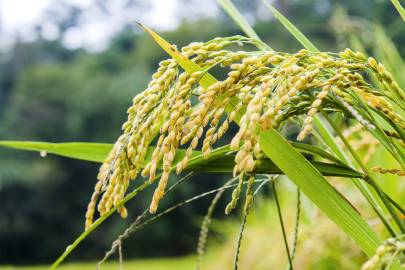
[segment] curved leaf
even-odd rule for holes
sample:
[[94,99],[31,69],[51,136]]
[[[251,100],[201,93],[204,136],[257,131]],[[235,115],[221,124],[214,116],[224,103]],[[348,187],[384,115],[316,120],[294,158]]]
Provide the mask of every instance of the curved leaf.
[[[222,7],[239,26],[249,37],[256,39],[259,41],[262,41],[253,29],[246,20],[239,12],[234,5],[231,0],[217,0],[217,1]],[[266,44],[262,42],[258,45],[259,50],[260,49],[265,50],[271,50],[271,47]]]
[[106,157],[112,148],[113,144],[101,143],[73,142],[61,143],[40,142],[31,141],[0,141],[0,146],[22,150],[35,151],[49,153],[71,158],[82,160],[98,162],[102,162]]
[[[89,161],[99,162],[103,162],[109,152],[112,148],[114,144],[100,143],[74,142],[62,143],[35,142],[31,141],[0,141],[0,146],[13,148],[21,150],[36,151],[40,152],[44,151],[54,154],[66,157]],[[189,166],[184,170],[191,171],[221,173],[232,173],[234,165],[235,153],[231,153],[229,146],[224,146],[216,149],[208,159],[197,159],[189,163]],[[362,178],[362,174],[346,166],[339,164],[332,164],[320,162],[311,162],[324,176],[336,176]],[[306,153],[323,157],[334,161],[334,157],[319,148],[309,145],[301,143],[293,143],[297,150]],[[257,173],[280,174],[284,174],[271,160],[265,159],[258,167]],[[180,148],[175,157],[174,163],[176,163],[184,157],[186,150]],[[149,162],[155,147],[149,147],[145,160],[145,164]],[[192,157],[197,157],[203,154],[199,151],[194,151]]]

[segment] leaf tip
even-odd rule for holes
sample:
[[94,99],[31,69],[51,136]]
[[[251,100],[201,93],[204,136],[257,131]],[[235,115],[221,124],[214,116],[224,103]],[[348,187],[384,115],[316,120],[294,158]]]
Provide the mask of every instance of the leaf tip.
[[144,24],[139,21],[135,21],[136,24],[143,29],[146,30],[147,28]]

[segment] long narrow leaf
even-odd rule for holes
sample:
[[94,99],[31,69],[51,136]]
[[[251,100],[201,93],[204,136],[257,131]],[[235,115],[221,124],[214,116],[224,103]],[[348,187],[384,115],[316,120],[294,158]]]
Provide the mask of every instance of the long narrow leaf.
[[356,211],[324,178],[315,168],[296,151],[290,145],[279,133],[272,129],[264,132],[260,138],[260,145],[265,154],[270,157],[279,168],[285,172],[285,173],[308,197],[315,204],[333,221],[353,239],[355,240],[367,255],[372,256],[378,246],[381,242],[367,223],[360,217]]
[[267,0],[263,0],[263,2],[271,11],[274,15],[295,38],[306,48],[312,52],[317,52],[319,51],[313,43],[296,27],[285,17],[275,8],[270,4],[269,4]]
[[[248,36],[252,38],[254,38],[260,41],[261,41],[260,37],[259,37],[250,25],[234,5],[231,0],[217,0],[217,1],[229,15],[239,26],[246,34]],[[262,44],[258,45],[259,49],[266,50],[271,50],[271,47],[264,43],[260,43]]]
[[[327,124],[324,120],[322,116],[315,115],[314,120],[314,125],[319,132],[321,136],[324,141],[333,151],[340,159],[350,166],[354,166],[351,161],[337,144],[330,129]],[[265,0],[262,0],[265,4],[289,32],[307,49],[313,52],[318,52],[319,50],[307,37],[284,16],[275,8],[271,5]],[[356,186],[366,198],[376,211],[379,217],[382,219],[383,223],[387,223],[383,215],[382,210],[384,206],[381,201],[375,200],[370,191],[368,186],[363,182],[354,180],[354,183]],[[325,118],[329,123],[329,124],[333,125],[330,119],[325,114]],[[338,129],[334,131],[339,132]]]
[[[112,148],[114,144],[76,142],[66,143],[33,142],[15,141],[0,141],[0,146],[13,148],[21,150],[35,151],[40,152],[44,151],[61,156],[83,160],[98,162],[103,162],[109,152]],[[199,172],[230,173],[233,171],[235,154],[230,152],[229,146],[221,147],[221,151],[216,150],[216,154],[205,160],[198,160],[191,162],[185,170]],[[348,167],[341,164],[334,164],[319,162],[311,162],[324,176],[336,176],[362,178],[362,174]],[[297,149],[305,153],[322,157],[334,161],[331,155],[317,148],[310,145],[299,143]],[[284,174],[272,161],[266,159],[258,166],[257,173],[280,174]],[[182,160],[187,150],[181,149],[180,148],[176,154],[174,162]],[[155,147],[149,147],[145,159],[144,164],[149,162]],[[194,151],[192,157],[197,157],[203,154],[199,151]]]
[[[95,230],[110,216],[117,211],[117,209],[132,199],[140,192],[150,186],[150,182],[147,180],[140,185],[131,192],[124,197],[121,201],[105,214],[101,216],[88,228],[77,237],[72,244],[67,247],[64,251],[50,267],[49,269],[53,269],[57,268],[74,249],[91,233]],[[202,152],[198,155],[196,155],[190,158],[189,164],[196,164],[200,161],[204,160]],[[217,155],[221,155],[228,150],[227,147],[220,147],[213,150],[211,156],[217,157]],[[173,170],[175,168],[176,164],[175,163],[172,167]],[[160,177],[158,174],[156,178]]]
[[403,20],[404,22],[405,20],[405,9],[403,8],[398,0],[391,0],[392,3],[395,7],[399,13]]
[[321,157],[335,162],[339,164],[343,164],[340,159],[337,158],[331,154],[316,146],[308,144],[296,142],[290,142],[293,147],[299,152],[313,155],[317,155]]
[[113,144],[101,143],[70,142],[64,143],[36,142],[31,141],[0,141],[0,146],[5,147],[23,150],[35,151],[54,154],[66,157],[89,161],[101,162],[105,159],[112,148]]

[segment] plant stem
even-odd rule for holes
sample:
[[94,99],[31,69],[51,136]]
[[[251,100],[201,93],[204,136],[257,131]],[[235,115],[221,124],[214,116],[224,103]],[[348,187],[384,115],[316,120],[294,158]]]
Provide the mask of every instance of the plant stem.
[[296,219],[294,231],[294,237],[292,247],[291,255],[291,259],[293,262],[295,255],[296,251],[298,242],[299,226],[300,222],[301,204],[301,192],[299,188],[297,186],[297,194],[296,213]]
[[374,179],[370,176],[370,172],[357,154],[340,131],[331,120],[329,122],[336,132],[339,137],[342,141],[354,159],[360,167],[366,176],[365,179],[374,189],[377,193],[381,199],[383,203],[388,210],[390,214],[401,231],[403,233],[405,233],[405,228],[392,206],[386,195],[378,185]]
[[123,205],[128,201],[134,197],[141,191],[150,185],[149,181],[145,181],[142,185],[139,186],[133,191],[124,198],[120,203],[105,214],[97,219],[94,223],[77,238],[72,244],[68,246],[62,255],[51,265],[49,269],[54,269],[73,251],[79,243],[83,240],[93,231],[100,225],[111,215],[116,212],[117,208]]
[[293,266],[291,257],[290,253],[287,239],[285,229],[281,211],[280,203],[279,202],[277,193],[276,188],[275,181],[272,181],[271,184],[272,184],[272,188],[274,193],[274,197],[276,202],[278,215],[282,231],[283,238],[289,263],[289,270],[293,270]]
[[377,193],[381,198],[383,202],[386,206],[388,210],[393,218],[395,222],[399,228],[402,234],[405,234],[405,227],[403,223],[396,213],[394,208],[392,207],[391,200],[389,200],[387,195],[385,193],[379,186],[373,178],[370,178],[372,177],[368,175],[367,178],[368,181],[367,182],[374,188]]
[[[324,141],[343,162],[348,165],[354,167],[351,161],[341,147],[338,146],[335,140],[333,135],[330,130],[332,128],[338,136],[343,137],[340,131],[334,123],[322,109],[319,109],[323,117],[316,116],[314,119],[314,124],[319,131],[321,136]],[[355,185],[360,191],[369,203],[372,208],[380,219],[386,228],[392,236],[396,235],[394,230],[389,222],[384,215],[383,210],[373,196],[366,184],[356,179],[351,179]],[[323,121],[324,118],[327,122]],[[326,125],[329,124],[329,126]]]
[[389,196],[386,193],[387,199],[401,212],[404,216],[405,214],[405,209],[400,206],[402,205],[400,205],[394,200]]

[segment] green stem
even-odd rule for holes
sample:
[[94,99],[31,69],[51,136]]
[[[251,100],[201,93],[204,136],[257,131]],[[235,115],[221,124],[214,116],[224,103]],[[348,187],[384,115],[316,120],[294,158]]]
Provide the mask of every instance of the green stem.
[[404,215],[405,215],[405,209],[394,200],[389,196],[386,194],[384,194],[388,197],[387,198],[394,206],[395,207]]
[[79,243],[83,240],[100,225],[110,216],[115,212],[116,212],[117,208],[123,205],[128,201],[134,197],[141,191],[145,189],[146,187],[150,185],[149,181],[145,181],[143,184],[138,187],[124,198],[120,203],[105,214],[99,218],[86,230],[70,245],[69,245],[61,256],[51,265],[49,269],[54,269],[73,251]]
[[392,206],[387,197],[380,187],[378,185],[374,179],[370,176],[370,172],[352,147],[340,131],[334,124],[331,120],[330,122],[329,122],[336,132],[339,137],[342,141],[356,162],[360,167],[366,176],[365,179],[374,189],[375,190],[392,217],[402,233],[405,233],[405,228]]
[[368,174],[367,179],[369,181],[367,181],[375,190],[379,195],[393,218],[395,222],[399,228],[402,234],[405,234],[405,227],[403,223],[395,211],[391,203],[391,201],[385,193],[379,186],[373,178],[371,178]]
[[[318,130],[320,135],[324,141],[341,160],[346,164],[353,167],[353,164],[342,149],[342,148],[338,146],[331,131],[332,128],[340,137],[344,137],[343,136],[340,131],[326,113],[324,113],[321,108],[320,112],[323,114],[323,117],[315,116],[314,120],[314,124]],[[396,235],[392,227],[389,222],[385,217],[382,209],[379,204],[375,199],[367,186],[363,181],[359,181],[356,179],[351,179],[355,185],[360,191],[366,199],[381,221],[392,236]],[[326,123],[324,119],[327,121]]]
[[272,188],[274,193],[274,197],[276,202],[278,215],[282,231],[283,238],[289,263],[289,270],[293,270],[293,266],[291,257],[288,244],[286,233],[282,216],[281,209],[276,189],[275,181],[272,181],[271,184],[272,184]]

